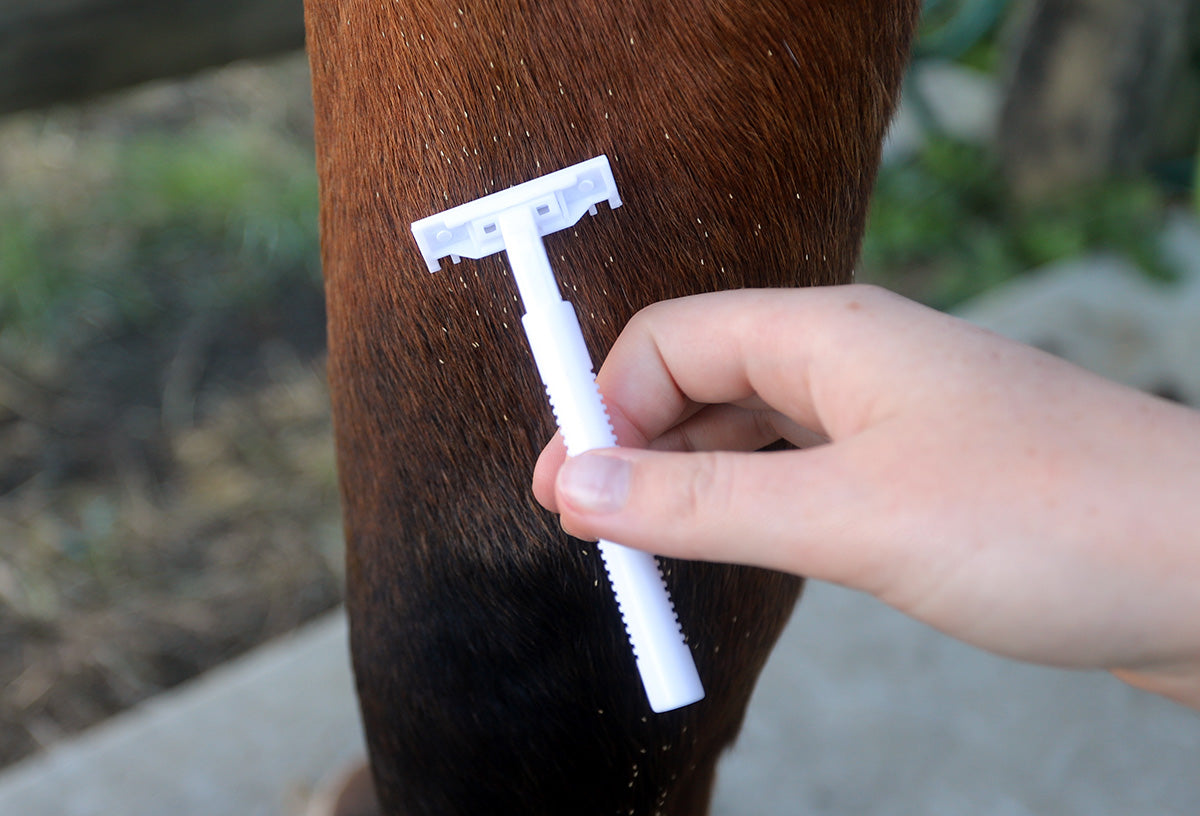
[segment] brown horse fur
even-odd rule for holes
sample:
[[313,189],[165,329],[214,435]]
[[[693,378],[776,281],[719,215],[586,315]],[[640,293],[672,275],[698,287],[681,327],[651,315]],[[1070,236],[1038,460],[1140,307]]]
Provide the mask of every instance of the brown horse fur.
[[598,361],[632,313],[651,302],[708,290],[840,283],[851,278],[885,128],[896,99],[919,2],[910,0],[638,0],[634,2],[307,0],[307,27],[315,97],[331,383],[346,534],[353,662],[374,776],[385,812],[401,815],[706,814],[718,755],[736,736],[758,673],[799,595],[799,579],[749,568],[673,562],[664,569],[708,694],[701,703],[659,716],[649,711],[595,547],[567,538],[530,497],[532,462],[554,428],[520,326],[516,291],[501,255],[428,274],[408,228],[418,218],[602,153],[609,155],[625,206],[547,238],[547,249]]

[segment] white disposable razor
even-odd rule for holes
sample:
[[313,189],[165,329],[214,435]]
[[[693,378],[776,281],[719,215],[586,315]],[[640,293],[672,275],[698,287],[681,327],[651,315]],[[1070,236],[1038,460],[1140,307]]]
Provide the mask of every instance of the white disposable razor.
[[[598,202],[605,201],[614,209],[622,205],[606,155],[602,155],[412,223],[412,231],[430,272],[439,271],[441,258],[480,258],[505,250],[526,312],[521,321],[570,457],[592,449],[616,446],[617,441],[594,377],[592,365],[573,306],[561,298],[541,237],[575,225],[586,211],[596,215]],[[705,695],[690,651],[685,641],[658,563],[653,555],[602,540],[599,547],[652,711],[665,712],[699,701]]]

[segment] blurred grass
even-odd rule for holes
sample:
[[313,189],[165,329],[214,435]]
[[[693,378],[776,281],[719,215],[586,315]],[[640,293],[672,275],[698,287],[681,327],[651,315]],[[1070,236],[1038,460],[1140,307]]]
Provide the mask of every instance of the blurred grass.
[[43,154],[8,176],[19,176],[0,189],[0,327],[21,334],[27,342],[77,343],[125,329],[152,332],[184,315],[258,309],[292,286],[315,287],[319,281],[316,223],[316,181],[311,150],[250,127],[246,132],[137,133],[126,139],[90,144],[82,140],[61,164]]
[[306,61],[295,55],[260,65],[238,65],[177,83],[158,83],[75,107],[19,115],[0,121],[0,766],[278,635],[336,603],[341,596],[341,546],[335,468],[323,367],[323,323],[317,230],[317,199]]

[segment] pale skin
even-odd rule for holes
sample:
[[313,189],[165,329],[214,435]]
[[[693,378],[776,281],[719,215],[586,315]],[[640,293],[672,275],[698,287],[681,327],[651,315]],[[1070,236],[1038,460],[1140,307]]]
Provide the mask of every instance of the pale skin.
[[[534,494],[578,538],[603,538],[668,556],[770,567],[861,590],[956,638],[1007,657],[1061,667],[1106,669],[1134,685],[1200,709],[1200,413],[1097,377],[1056,358],[870,286],[801,290],[747,290],[698,296],[651,306],[628,323],[597,376],[623,447],[567,458],[557,436],[542,453],[534,475]],[[755,452],[783,438],[799,450]]]

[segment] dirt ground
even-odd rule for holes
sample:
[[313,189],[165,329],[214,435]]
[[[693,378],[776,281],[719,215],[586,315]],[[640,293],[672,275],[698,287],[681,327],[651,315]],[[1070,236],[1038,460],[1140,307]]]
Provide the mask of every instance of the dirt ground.
[[[223,313],[222,320],[167,320],[152,331],[108,331],[82,342],[55,346],[0,341],[0,766],[11,763],[300,624],[339,602],[342,582],[340,526],[323,359],[323,311],[318,285],[296,287],[264,309]],[[49,133],[89,141],[121,139],[123,131],[157,127],[187,129],[203,117],[235,123],[253,116],[295,141],[311,137],[304,57],[293,56],[267,66],[238,66],[180,84],[164,83],[92,105],[0,122],[0,140],[10,160],[7,184],[28,167],[12,168],[11,157],[26,152],[31,167],[47,160]]]

